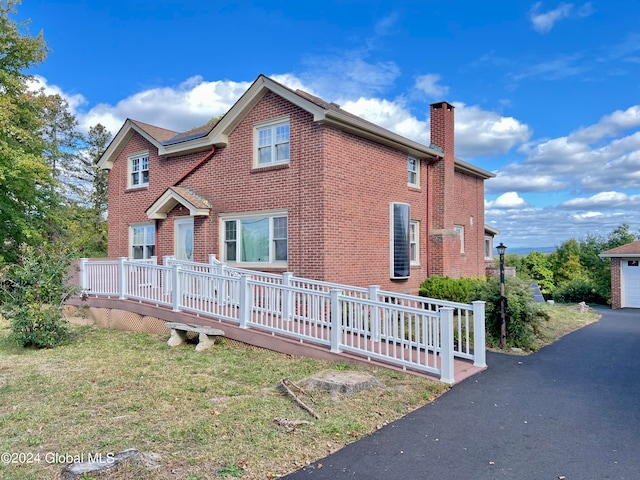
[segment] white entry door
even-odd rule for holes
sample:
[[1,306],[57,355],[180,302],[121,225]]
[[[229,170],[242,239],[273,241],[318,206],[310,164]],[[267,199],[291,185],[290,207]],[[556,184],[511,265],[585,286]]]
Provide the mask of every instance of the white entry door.
[[630,260],[621,259],[622,275],[622,307],[635,308],[640,308],[640,262],[638,259]]
[[175,225],[175,255],[178,260],[193,261],[194,245],[194,225],[193,218],[185,219],[176,220]]

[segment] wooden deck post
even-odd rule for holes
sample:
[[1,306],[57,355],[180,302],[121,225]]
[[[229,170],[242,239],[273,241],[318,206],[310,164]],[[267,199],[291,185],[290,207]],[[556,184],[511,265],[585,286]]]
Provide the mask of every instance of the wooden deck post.
[[251,313],[251,296],[250,287],[248,283],[249,276],[244,274],[240,276],[239,309],[239,327],[245,329],[249,328],[248,323]]
[[340,346],[342,333],[341,314],[339,296],[342,290],[336,289],[330,289],[331,313],[331,351],[337,353],[341,352]]
[[[370,328],[371,340],[376,342],[380,341],[380,330],[381,332],[380,323],[380,310],[377,306],[371,308],[371,313],[369,321],[370,323]],[[369,300],[377,302],[379,301],[379,295],[380,285],[373,285],[369,287]]]
[[454,375],[454,336],[453,313],[453,308],[449,307],[442,307],[440,310],[440,321],[441,327],[440,331],[441,335],[441,349],[440,353],[441,369],[441,373],[440,380],[445,383],[452,384],[455,382]]
[[282,304],[282,317],[283,321],[290,321],[293,310],[293,297],[292,292],[288,289],[291,285],[291,279],[294,273],[288,272],[284,272],[282,275],[282,287],[283,285],[282,293],[283,297]]
[[119,299],[123,301],[126,297],[126,293],[128,289],[128,269],[124,262],[128,259],[125,257],[119,257],[118,262],[119,287]]
[[487,367],[486,360],[486,348],[485,301],[472,301],[473,309],[473,338],[474,366],[483,368]]
[[172,267],[172,308],[174,312],[180,311],[180,300],[181,294],[180,277],[179,273],[180,267],[176,262]]
[[79,263],[79,285],[81,292],[86,292],[88,289],[88,277],[87,266],[88,258],[80,258]]

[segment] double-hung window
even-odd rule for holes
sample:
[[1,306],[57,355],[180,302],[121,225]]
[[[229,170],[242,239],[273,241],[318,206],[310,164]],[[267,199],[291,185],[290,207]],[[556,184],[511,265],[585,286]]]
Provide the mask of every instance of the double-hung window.
[[290,162],[290,125],[288,120],[286,120],[260,125],[255,127],[256,159],[255,164],[259,167]]
[[130,228],[131,256],[135,259],[148,259],[155,255],[155,226],[152,222],[151,224],[144,224],[132,225]]
[[413,265],[419,265],[419,222],[413,219],[410,223],[410,263]]
[[131,188],[147,186],[149,182],[149,154],[143,154],[129,157],[129,187]]
[[419,161],[415,158],[410,156],[408,159],[408,185],[414,187],[419,187]]
[[224,249],[223,253],[225,261],[241,263],[270,263],[279,264],[287,262],[288,254],[288,219],[286,215],[268,216],[260,216],[256,215],[237,218],[228,218],[223,220],[224,236]]
[[454,231],[456,232],[460,239],[460,253],[464,253],[465,251],[465,241],[464,230],[464,226],[460,225],[455,225],[454,227]]
[[493,260],[493,237],[489,236],[485,236],[484,243],[484,256],[485,260]]

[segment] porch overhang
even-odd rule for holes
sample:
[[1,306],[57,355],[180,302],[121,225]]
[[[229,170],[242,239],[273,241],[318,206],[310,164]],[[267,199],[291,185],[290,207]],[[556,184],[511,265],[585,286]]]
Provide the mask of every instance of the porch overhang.
[[169,187],[146,211],[148,218],[153,220],[158,219],[166,219],[169,212],[178,205],[182,205],[189,210],[191,216],[210,216],[211,206],[209,202],[192,191],[184,187]]

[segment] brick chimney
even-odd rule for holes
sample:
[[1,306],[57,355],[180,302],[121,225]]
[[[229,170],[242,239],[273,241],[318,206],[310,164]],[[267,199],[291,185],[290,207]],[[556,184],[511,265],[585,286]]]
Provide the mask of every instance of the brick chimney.
[[445,155],[454,158],[454,106],[446,102],[438,102],[430,105],[430,135],[432,144],[443,149]]
[[431,216],[429,237],[430,241],[430,260],[429,275],[451,276],[455,278],[459,277],[460,251],[460,239],[454,229],[454,218],[456,205],[454,139],[454,106],[446,102],[431,103],[430,114],[431,145],[443,149],[442,158],[434,163],[431,167],[431,184],[428,192]]

